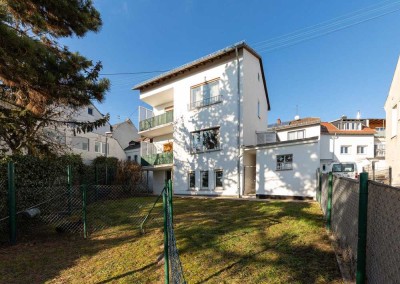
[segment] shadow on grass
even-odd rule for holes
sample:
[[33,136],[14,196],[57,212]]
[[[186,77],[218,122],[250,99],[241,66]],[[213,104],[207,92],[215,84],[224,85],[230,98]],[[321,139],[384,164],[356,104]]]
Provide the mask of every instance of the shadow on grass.
[[313,283],[341,282],[341,276],[337,266],[335,256],[323,227],[323,219],[315,204],[308,202],[262,202],[207,199],[200,199],[188,204],[180,199],[175,199],[176,225],[175,229],[184,270],[188,278],[195,283],[216,282],[224,282],[226,278],[236,281],[267,282],[275,282],[277,278],[281,282]]

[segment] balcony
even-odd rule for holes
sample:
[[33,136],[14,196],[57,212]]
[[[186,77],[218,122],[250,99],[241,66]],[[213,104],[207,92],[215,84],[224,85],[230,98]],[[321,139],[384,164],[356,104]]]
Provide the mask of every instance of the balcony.
[[139,133],[144,135],[148,137],[153,137],[170,133],[172,133],[173,129],[172,124],[174,115],[173,110],[164,113],[160,115],[154,116],[151,117],[140,121],[139,124]]
[[172,164],[173,162],[173,152],[164,152],[160,153],[147,155],[142,156],[141,159],[141,165],[144,166],[155,166]]
[[222,102],[222,95],[218,95],[218,96],[209,97],[205,97],[201,100],[193,102],[190,103],[188,107],[189,109],[190,110],[200,108],[211,105],[216,104]]

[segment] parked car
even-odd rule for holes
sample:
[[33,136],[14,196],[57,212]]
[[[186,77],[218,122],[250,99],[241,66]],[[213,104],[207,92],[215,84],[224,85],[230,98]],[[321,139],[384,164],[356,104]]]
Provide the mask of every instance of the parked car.
[[356,163],[352,162],[347,162],[345,163],[332,163],[331,165],[331,169],[332,173],[338,176],[351,178],[356,179],[358,178],[358,174],[357,167]]

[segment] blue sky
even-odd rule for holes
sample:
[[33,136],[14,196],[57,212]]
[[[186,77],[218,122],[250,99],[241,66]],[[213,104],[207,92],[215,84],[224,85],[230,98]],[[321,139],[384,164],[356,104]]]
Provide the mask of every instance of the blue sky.
[[[366,8],[373,15],[373,8],[379,9],[387,5],[389,10],[400,9],[400,1],[376,1],[366,0],[348,1],[292,0],[259,1],[205,0],[158,1],[140,0],[134,1],[110,0],[98,0],[93,2],[104,20],[102,30],[96,34],[92,33],[84,37],[62,40],[65,45],[95,61],[103,61],[103,73],[114,73],[169,70],[242,40],[244,40],[262,55],[271,105],[268,123],[274,123],[278,117],[283,121],[292,119],[296,114],[296,106],[301,117],[319,117],[324,121],[330,121],[344,115],[354,118],[359,109],[363,118],[377,118],[386,116],[383,108],[400,52],[400,10],[396,12],[290,46],[273,50],[266,50],[264,41],[276,38],[348,14],[348,23],[355,23],[357,19],[352,22],[349,14]],[[96,106],[104,113],[110,113],[112,124],[130,117],[136,125],[138,117],[139,93],[130,89],[135,84],[158,74],[153,74],[105,76],[111,79],[112,86],[104,103]],[[347,22],[336,22],[338,27],[343,27]]]

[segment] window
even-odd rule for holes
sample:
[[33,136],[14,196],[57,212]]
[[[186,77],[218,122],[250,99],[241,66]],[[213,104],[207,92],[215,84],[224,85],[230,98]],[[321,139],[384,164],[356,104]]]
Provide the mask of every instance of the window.
[[299,130],[297,131],[292,131],[288,132],[288,138],[286,139],[291,140],[301,139],[305,138],[305,130]]
[[88,113],[89,115],[93,115],[93,108],[88,107]]
[[362,129],[361,125],[362,126],[360,122],[345,122],[342,124],[342,128],[338,127],[341,129],[346,130],[360,130]]
[[292,168],[293,154],[288,154],[284,155],[277,155],[277,170],[291,170]]
[[340,151],[341,154],[349,154],[350,152],[350,146],[341,146]]
[[189,189],[194,189],[195,187],[195,173],[194,171],[190,171],[189,174]]
[[134,160],[137,164],[138,162],[138,155],[134,155]]
[[208,171],[201,171],[201,189],[208,189],[209,187],[209,175]]
[[127,157],[128,161],[131,161],[131,156],[129,156]]
[[[102,142],[95,142],[95,152],[97,153],[101,153],[106,154],[106,151],[108,147],[107,147],[106,143]],[[109,152],[110,151],[107,151],[107,155]]]
[[397,119],[398,121],[397,112],[397,105],[396,105],[392,108],[391,119],[391,135],[392,137],[397,135]]
[[260,111],[260,102],[258,99],[257,109],[257,113],[259,120],[261,118]]
[[258,73],[258,81],[260,81],[260,73]]
[[218,189],[222,189],[223,187],[223,170],[217,169],[219,170],[215,170],[214,175],[215,173],[215,188]]
[[332,172],[354,172],[355,168],[355,167],[354,163],[344,163],[346,164],[337,163],[332,165]]
[[218,79],[211,82],[206,83],[199,86],[193,87],[191,89],[191,100],[190,109],[197,108],[217,103],[222,101],[222,98],[219,93],[219,81]]
[[77,137],[72,137],[72,147],[78,149],[84,150],[85,151],[89,151],[89,139],[87,138],[81,137],[75,136]]
[[212,150],[216,150],[220,149],[219,136],[219,128],[214,128],[212,129],[202,130],[194,132],[191,133],[191,152],[194,153],[203,152]]
[[357,146],[357,154],[366,154],[366,146]]

